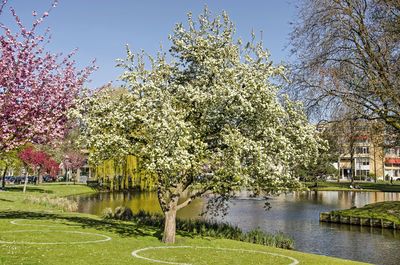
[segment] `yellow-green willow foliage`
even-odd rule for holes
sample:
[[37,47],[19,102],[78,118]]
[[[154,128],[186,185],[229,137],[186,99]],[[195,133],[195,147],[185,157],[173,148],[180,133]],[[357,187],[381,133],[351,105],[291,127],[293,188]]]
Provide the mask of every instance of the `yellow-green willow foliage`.
[[123,162],[111,159],[104,161],[104,163],[100,165],[95,168],[95,177],[105,185],[109,186],[110,191],[125,190],[134,188],[142,190],[153,190],[155,187],[155,178],[150,175],[143,170],[140,169],[139,164],[140,163],[138,158],[128,155]]

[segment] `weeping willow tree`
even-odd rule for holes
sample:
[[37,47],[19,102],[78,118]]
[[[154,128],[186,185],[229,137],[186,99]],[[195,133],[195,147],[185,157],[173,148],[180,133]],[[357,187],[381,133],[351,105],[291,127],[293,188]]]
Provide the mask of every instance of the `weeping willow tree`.
[[147,190],[154,190],[156,186],[155,178],[148,173],[144,170],[140,168],[140,163],[139,159],[131,155],[127,155],[124,159],[120,160],[116,159],[110,159],[106,160],[99,165],[95,167],[95,177],[99,180],[104,184],[108,186],[111,191],[134,189]]
[[[95,177],[112,191],[125,190],[133,188],[143,190],[154,190],[156,187],[156,177],[148,173],[137,157],[120,150],[119,145],[122,143],[120,138],[114,138],[113,147],[106,153],[101,151],[108,145],[103,145],[98,139],[102,134],[104,136],[113,134],[113,124],[117,122],[117,118],[104,122],[104,117],[106,117],[115,111],[111,105],[106,103],[112,102],[121,106],[129,104],[129,100],[125,101],[128,91],[123,87],[115,87],[109,86],[104,89],[100,90],[96,96],[92,96],[84,95],[77,103],[81,108],[85,109],[77,117],[76,113],[69,113],[71,118],[83,121],[80,126],[81,132],[78,142],[84,145],[87,144],[89,129],[92,123],[100,125],[99,130],[95,132],[92,139],[98,144],[93,145],[89,144],[90,148],[89,163],[93,165]],[[96,108],[96,105],[91,103],[88,99],[93,99],[96,98],[98,104],[102,105],[105,104],[109,106],[104,109]],[[103,156],[92,155],[100,152],[104,154]],[[129,131],[128,126],[123,129]]]

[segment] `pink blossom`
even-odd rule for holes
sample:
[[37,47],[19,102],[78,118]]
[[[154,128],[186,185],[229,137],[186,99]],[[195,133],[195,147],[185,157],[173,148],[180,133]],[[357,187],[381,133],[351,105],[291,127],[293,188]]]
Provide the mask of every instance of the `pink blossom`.
[[[0,91],[0,154],[19,147],[29,142],[42,144],[51,142],[57,138],[62,137],[69,128],[66,111],[73,106],[73,102],[87,77],[95,69],[93,65],[82,70],[75,69],[75,65],[70,56],[62,57],[61,53],[53,54],[45,50],[46,44],[51,36],[47,34],[41,35],[36,33],[36,28],[48,14],[47,12],[28,29],[22,25],[14,10],[10,9],[18,26],[19,32],[12,34],[10,28],[0,23],[0,28],[5,34],[0,35]],[[5,0],[2,0],[0,7],[5,5]],[[55,0],[53,6],[57,4]],[[37,15],[34,10],[33,15]]]
[[86,162],[86,157],[82,154],[80,152],[72,151],[67,153],[63,162],[64,166],[69,169],[72,170],[76,170],[84,166]]
[[42,150],[36,150],[32,145],[24,150],[21,151],[18,155],[21,160],[27,165],[31,168],[35,170],[39,170],[43,173],[52,175],[52,176],[56,175],[59,171],[59,164],[51,158],[51,156],[46,152]]

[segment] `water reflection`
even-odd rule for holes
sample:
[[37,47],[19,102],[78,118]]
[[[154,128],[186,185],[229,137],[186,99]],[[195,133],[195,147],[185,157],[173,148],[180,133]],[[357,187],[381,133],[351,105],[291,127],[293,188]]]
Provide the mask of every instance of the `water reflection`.
[[[114,209],[120,206],[130,207],[135,214],[140,210],[152,213],[162,213],[158,200],[156,192],[115,192],[113,193],[100,193],[89,196],[75,196],[74,199],[78,201],[78,210],[79,212],[95,214],[96,215],[100,215],[103,210],[108,207]],[[178,212],[178,217],[183,218],[194,218],[199,217],[204,206],[204,201],[201,199],[196,199],[187,207]]]
[[[256,228],[272,233],[281,231],[294,238],[296,250],[306,252],[378,264],[399,264],[400,256],[400,232],[386,229],[334,224],[319,223],[319,212],[339,209],[346,209],[353,206],[360,207],[369,203],[394,200],[400,201],[400,193],[378,192],[341,191],[313,191],[311,192],[297,192],[270,198],[272,208],[268,211],[264,210],[265,201],[259,198],[248,198],[245,192],[230,202],[231,206],[227,216],[216,219],[230,223],[238,226],[245,231]],[[161,212],[157,198],[156,193],[146,192],[138,192],[134,193],[104,193],[91,196],[79,196],[79,211],[94,214],[100,214],[103,209],[107,207],[115,208],[121,205],[129,207],[135,212],[141,209],[151,212]],[[198,199],[178,213],[179,218],[195,218],[204,210],[205,199]]]

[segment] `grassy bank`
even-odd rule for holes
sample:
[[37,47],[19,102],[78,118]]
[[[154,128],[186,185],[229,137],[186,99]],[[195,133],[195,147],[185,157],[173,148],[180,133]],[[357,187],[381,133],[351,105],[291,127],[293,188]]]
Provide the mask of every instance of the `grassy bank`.
[[81,193],[93,192],[89,188],[82,186],[45,185],[41,187],[29,187],[27,196],[22,194],[19,187],[13,188],[0,192],[0,245],[1,249],[0,264],[161,264],[154,261],[143,259],[141,257],[155,260],[196,264],[290,264],[297,261],[301,264],[362,264],[355,262],[253,244],[233,240],[219,239],[212,237],[201,237],[189,232],[178,232],[176,245],[167,247],[159,241],[162,234],[162,229],[134,222],[129,222],[118,220],[104,220],[97,216],[70,212],[64,212],[56,206],[33,203],[26,200],[26,196],[40,197],[44,195],[57,197]]
[[[176,229],[181,232],[186,232],[197,236],[228,239],[276,247],[287,249],[294,249],[294,243],[292,239],[281,232],[274,234],[265,233],[259,229],[255,229],[244,233],[239,227],[232,225],[228,223],[216,222],[208,220],[196,219],[182,219],[176,218]],[[165,219],[163,215],[156,213],[148,213],[140,210],[137,214],[133,214],[131,209],[126,207],[117,207],[114,214],[111,208],[105,208],[101,216],[106,219],[114,219],[128,221],[126,220],[133,221],[138,224],[162,229],[164,226]]]
[[350,189],[350,182],[331,182],[325,181],[327,182],[304,182],[303,184],[311,190],[315,190],[338,191],[371,191],[394,192],[400,192],[400,183],[395,181],[393,185],[387,182],[376,182],[378,183],[370,182],[355,182],[355,184],[359,185],[361,189]]
[[387,202],[382,202],[370,204],[364,206],[360,208],[354,208],[346,210],[334,211],[333,210],[332,214],[345,216],[358,217],[373,218],[380,219],[384,219],[395,222],[397,226],[400,225],[400,202],[396,201],[389,201]]

